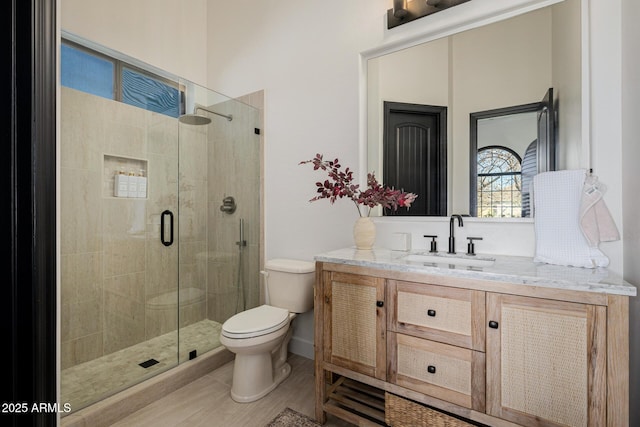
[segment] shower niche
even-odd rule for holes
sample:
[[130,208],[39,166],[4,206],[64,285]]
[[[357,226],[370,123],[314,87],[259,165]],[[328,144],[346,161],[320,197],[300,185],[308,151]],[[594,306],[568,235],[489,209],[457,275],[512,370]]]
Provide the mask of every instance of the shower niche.
[[107,154],[103,154],[103,177],[104,175],[102,194],[104,198],[120,198],[147,199],[148,193],[148,160]]

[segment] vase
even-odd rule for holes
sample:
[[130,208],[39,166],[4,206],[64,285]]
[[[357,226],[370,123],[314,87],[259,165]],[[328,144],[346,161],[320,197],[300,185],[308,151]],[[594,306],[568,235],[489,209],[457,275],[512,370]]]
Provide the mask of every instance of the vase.
[[353,231],[354,241],[357,249],[362,250],[371,250],[375,241],[376,233],[376,227],[374,223],[371,218],[367,217],[360,217],[355,222]]

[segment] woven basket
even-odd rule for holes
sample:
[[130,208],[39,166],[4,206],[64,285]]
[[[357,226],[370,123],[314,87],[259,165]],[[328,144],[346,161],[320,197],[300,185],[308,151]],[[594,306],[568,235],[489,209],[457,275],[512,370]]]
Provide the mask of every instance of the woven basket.
[[473,427],[473,425],[435,410],[389,393],[385,393],[385,421],[389,426],[396,427]]

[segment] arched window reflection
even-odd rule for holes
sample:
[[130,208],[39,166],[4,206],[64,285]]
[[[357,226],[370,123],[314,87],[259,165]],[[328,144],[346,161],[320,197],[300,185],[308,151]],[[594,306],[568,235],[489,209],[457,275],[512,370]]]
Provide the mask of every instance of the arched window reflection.
[[478,149],[477,166],[477,217],[522,217],[522,192],[521,159],[519,155],[507,147],[495,146],[489,146]]

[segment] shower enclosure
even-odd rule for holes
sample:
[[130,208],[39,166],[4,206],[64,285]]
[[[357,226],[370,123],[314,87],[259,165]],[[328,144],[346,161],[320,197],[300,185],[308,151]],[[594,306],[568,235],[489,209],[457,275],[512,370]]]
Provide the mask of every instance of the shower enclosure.
[[[169,115],[71,88],[62,85],[60,99],[60,267],[60,399],[76,411],[220,346],[219,337],[221,324],[235,312],[259,305],[260,233],[260,162],[259,109],[183,80],[175,83],[182,100],[178,114]],[[194,112],[208,120],[179,120],[178,116]]]

